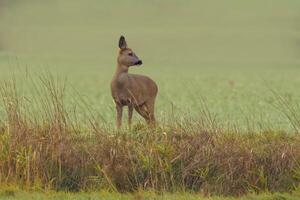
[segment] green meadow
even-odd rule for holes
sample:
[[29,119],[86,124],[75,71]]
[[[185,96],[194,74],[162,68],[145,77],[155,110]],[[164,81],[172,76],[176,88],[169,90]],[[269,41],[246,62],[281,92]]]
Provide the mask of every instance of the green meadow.
[[30,199],[45,200],[49,199],[50,200],[55,200],[57,199],[62,200],[66,200],[70,199],[75,200],[140,200],[144,199],[151,200],[239,200],[237,199],[244,200],[275,200],[279,199],[298,200],[300,197],[298,193],[292,194],[271,194],[253,195],[249,195],[242,198],[230,197],[205,197],[199,194],[167,194],[161,195],[151,192],[131,194],[114,194],[106,192],[90,193],[81,193],[77,194],[60,192],[59,193],[51,192],[40,192],[34,193],[10,190],[5,190],[0,193],[0,199],[20,199],[25,200]]
[[[250,121],[255,127],[285,129],[290,128],[289,120],[273,105],[275,99],[270,88],[286,98],[294,105],[299,101],[300,95],[299,91],[300,77],[299,14],[300,6],[297,1],[243,1],[231,0],[227,2],[207,1],[140,1],[130,0],[125,2],[97,1],[73,1],[69,0],[59,1],[12,1],[2,0],[0,18],[0,59],[1,79],[5,79],[14,73],[23,75],[27,71],[35,75],[47,70],[63,79],[67,79],[68,88],[76,88],[81,95],[86,97],[91,107],[103,116],[105,123],[114,124],[114,105],[110,95],[109,85],[116,66],[117,46],[118,39],[121,34],[125,35],[129,45],[145,63],[140,67],[132,67],[129,72],[145,74],[153,78],[159,85],[159,95],[157,101],[156,114],[159,121],[168,122],[175,118],[179,120],[199,117],[202,104],[200,99],[204,100],[210,110],[217,118],[220,123],[246,127]],[[20,78],[21,86],[25,82]],[[142,120],[136,116],[135,121]]]

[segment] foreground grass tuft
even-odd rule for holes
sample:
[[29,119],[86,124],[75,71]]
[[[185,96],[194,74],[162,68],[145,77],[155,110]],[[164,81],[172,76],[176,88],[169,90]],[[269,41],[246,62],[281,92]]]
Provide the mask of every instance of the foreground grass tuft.
[[[235,130],[223,129],[213,123],[203,123],[210,120],[210,113],[204,112],[203,119],[167,126],[163,124],[155,129],[149,129],[142,126],[137,126],[132,130],[117,131],[103,127],[90,113],[86,115],[86,123],[80,121],[76,110],[70,110],[64,103],[65,90],[51,77],[42,77],[39,86],[35,88],[39,97],[31,98],[20,95],[15,82],[2,84],[0,91],[4,108],[6,113],[6,119],[0,124],[0,184],[18,185],[24,189],[47,189],[71,191],[92,191],[107,190],[113,192],[133,192],[141,190],[152,190],[164,192],[199,192],[205,195],[242,195],[250,192],[254,193],[267,192],[290,192],[296,189],[300,182],[300,135],[276,131],[256,132],[249,131],[245,133],[241,133]],[[15,192],[7,190],[1,196],[14,196]],[[38,112],[33,112],[31,108],[37,108]],[[144,199],[136,195],[136,199]]]

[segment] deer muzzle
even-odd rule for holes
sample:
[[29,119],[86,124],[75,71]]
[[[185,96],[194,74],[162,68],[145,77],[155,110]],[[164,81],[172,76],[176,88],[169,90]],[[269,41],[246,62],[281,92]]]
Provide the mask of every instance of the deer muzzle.
[[142,65],[143,64],[142,60],[138,60],[135,64],[136,65]]

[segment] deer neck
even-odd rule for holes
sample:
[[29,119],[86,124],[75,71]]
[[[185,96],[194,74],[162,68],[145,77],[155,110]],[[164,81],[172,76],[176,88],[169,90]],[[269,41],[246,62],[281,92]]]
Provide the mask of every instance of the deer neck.
[[125,73],[126,75],[128,72],[128,66],[123,65],[119,64],[118,63],[117,68],[115,74],[116,78],[117,77],[120,75]]
[[124,81],[127,79],[124,77],[127,77],[128,71],[128,67],[123,65],[118,64],[117,67],[115,74],[113,78],[113,82],[118,85],[119,85],[119,86],[124,84]]

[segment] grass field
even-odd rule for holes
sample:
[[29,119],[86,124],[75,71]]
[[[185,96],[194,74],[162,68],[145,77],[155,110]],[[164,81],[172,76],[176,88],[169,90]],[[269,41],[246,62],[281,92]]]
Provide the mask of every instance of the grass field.
[[16,199],[16,200],[20,199],[24,200],[31,199],[55,200],[54,199],[66,200],[70,199],[75,200],[123,200],[173,200],[274,200],[281,199],[296,200],[300,199],[299,195],[285,194],[276,194],[254,195],[249,195],[245,197],[238,198],[220,197],[201,197],[201,195],[193,194],[195,195],[189,194],[167,194],[163,195],[147,194],[139,194],[131,195],[133,194],[125,195],[127,194],[120,195],[122,194],[102,193],[93,193],[89,194],[85,193],[80,194],[62,193],[50,193],[52,192],[45,193],[41,193],[37,192],[35,193],[17,192],[15,193],[5,193],[0,195],[0,199]]
[[300,81],[299,13],[300,7],[298,1],[254,1],[242,2],[234,0],[227,2],[201,1],[153,1],[149,2],[132,0],[124,2],[99,1],[91,0],[87,3],[80,1],[74,2],[70,0],[60,1],[27,2],[2,0],[0,36],[0,56],[1,78],[4,79],[14,71],[21,71],[25,68],[34,73],[48,70],[64,79],[68,78],[68,84],[74,87],[87,98],[92,108],[102,115],[106,122],[112,124],[114,120],[114,105],[110,97],[109,84],[116,65],[117,45],[118,39],[121,34],[127,35],[128,43],[143,60],[145,64],[140,68],[132,67],[131,72],[149,75],[158,83],[160,89],[156,110],[159,121],[171,121],[175,115],[177,119],[199,116],[201,105],[199,99],[204,98],[211,112],[218,116],[220,122],[226,124],[230,123],[244,128],[249,120],[258,128],[269,128],[286,129],[291,126],[285,116],[272,106],[275,100],[269,88],[278,91],[294,105],[299,101],[300,95],[298,88]]
[[[187,1],[131,0],[119,2],[113,1],[54,0],[40,1],[0,0],[0,77],[1,81],[0,132],[0,183],[7,184],[25,185],[30,188],[79,191],[104,189],[131,192],[141,188],[169,192],[189,190],[206,194],[227,195],[240,195],[249,192],[291,192],[300,186],[300,115],[300,89],[300,2],[291,0],[244,1],[232,0],[226,1],[193,0]],[[140,68],[132,67],[131,72],[149,75],[156,81],[159,87],[156,110],[157,119],[160,125],[153,131],[142,126],[143,121],[138,115],[134,115],[134,129],[118,132],[114,129],[115,111],[109,87],[116,65],[118,37],[125,34],[129,45],[144,62]],[[33,193],[4,191],[0,197],[9,198],[10,194],[16,197],[37,198],[55,198],[56,194],[63,198],[98,199],[97,194]],[[290,194],[254,197],[250,199],[293,199]],[[140,199],[131,195],[111,195],[110,199]],[[157,199],[170,199],[183,198],[170,195],[166,197],[157,197]],[[187,199],[199,197],[185,195]]]
[[132,194],[123,194],[107,192],[76,193],[56,192],[51,191],[45,192],[25,192],[21,190],[17,189],[13,189],[8,187],[8,188],[0,190],[0,199],[20,199],[24,200],[31,199],[41,199],[45,200],[49,199],[69,200],[67,199],[78,200],[132,200],[278,200],[276,199],[285,200],[296,200],[300,199],[300,194],[296,192],[288,194],[265,194],[257,195],[253,194],[242,197],[205,197],[199,194],[184,193],[166,194],[157,194],[153,192],[139,192]]

